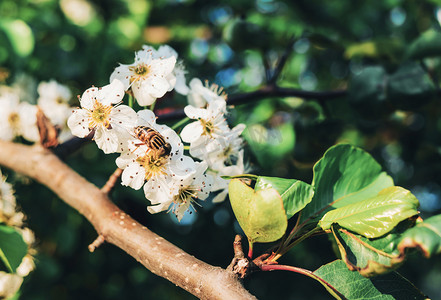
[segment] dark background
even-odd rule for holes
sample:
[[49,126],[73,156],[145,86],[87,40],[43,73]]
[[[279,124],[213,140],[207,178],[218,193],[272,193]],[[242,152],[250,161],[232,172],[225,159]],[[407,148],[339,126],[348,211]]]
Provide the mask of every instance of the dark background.
[[[277,82],[279,86],[314,91],[347,90],[352,80],[367,66],[381,66],[391,74],[407,62],[409,45],[429,29],[440,31],[441,1],[328,1],[302,0],[298,1],[242,0],[217,1],[69,0],[56,1],[48,0],[21,1],[0,0],[0,63],[2,74],[10,73],[4,82],[8,85],[25,73],[35,79],[28,84],[29,91],[36,96],[35,83],[54,79],[69,86],[76,96],[92,85],[101,86],[107,84],[111,73],[118,63],[130,64],[143,44],[157,45],[167,43],[176,49],[187,67],[187,81],[194,77],[220,84],[231,95],[256,90],[265,83],[265,65],[274,66],[293,38],[292,52]],[[411,190],[420,199],[423,218],[441,212],[440,189],[441,153],[439,97],[429,93],[406,99],[410,104],[405,106],[381,98],[381,90],[367,96],[367,86],[379,78],[369,78],[361,88],[351,91],[344,97],[320,100],[276,97],[251,101],[235,108],[228,117],[231,124],[246,123],[249,129],[244,134],[247,140],[246,159],[252,173],[311,181],[313,165],[332,144],[348,142],[363,148],[374,156],[394,179],[396,184]],[[28,217],[27,223],[37,236],[36,270],[24,281],[20,299],[190,299],[194,297],[167,281],[154,275],[118,248],[105,244],[92,254],[86,248],[96,237],[96,232],[86,220],[47,189],[19,175],[9,175],[15,186],[18,202]],[[185,217],[180,225],[167,213],[151,215],[146,211],[147,201],[141,192],[118,186],[112,196],[116,204],[140,222],[197,258],[214,265],[226,267],[231,260],[234,235],[240,231],[228,202],[213,205],[209,198],[197,212]],[[320,299],[331,298],[319,283],[298,274],[284,272],[257,273],[245,280],[245,286],[260,299]],[[93,183],[102,186],[115,169],[115,155],[105,155],[93,144],[87,144],[67,158],[67,163]],[[399,271],[433,299],[441,299],[441,262],[439,257],[426,260],[418,254],[411,257]],[[295,248],[280,262],[313,270],[336,258],[329,241],[324,237],[315,237]],[[439,56],[432,55],[413,61],[427,69],[433,86],[438,90]],[[169,93],[157,103],[158,113],[167,108],[183,108],[186,98]],[[9,30],[5,22],[19,20],[24,30]],[[265,245],[257,245],[255,253],[265,250]],[[72,105],[78,105],[77,99],[72,99]]]

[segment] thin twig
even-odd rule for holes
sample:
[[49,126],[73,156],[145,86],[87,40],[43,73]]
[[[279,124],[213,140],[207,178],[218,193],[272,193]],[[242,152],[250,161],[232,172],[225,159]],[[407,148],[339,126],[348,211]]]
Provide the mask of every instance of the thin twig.
[[[228,98],[227,103],[229,105],[237,105],[246,103],[266,98],[273,97],[295,97],[302,98],[306,100],[331,100],[344,97],[348,94],[346,90],[325,91],[320,92],[318,91],[308,91],[288,88],[284,88],[276,86],[265,86],[257,90],[252,92],[233,95]],[[158,116],[158,122],[164,122],[183,118],[186,116],[183,109],[179,109],[172,112],[161,115]]]
[[92,254],[95,250],[95,249],[102,245],[105,241],[105,239],[103,235],[98,235],[98,236],[88,247],[89,250]]
[[275,84],[281,73],[289,57],[292,52],[292,49],[295,42],[295,38],[293,36],[288,43],[285,49],[285,50],[279,60],[270,79],[268,82],[269,86]]
[[101,188],[101,191],[106,194],[109,194],[111,190],[112,190],[123,171],[122,169],[118,168],[117,168],[109,178],[105,185]]

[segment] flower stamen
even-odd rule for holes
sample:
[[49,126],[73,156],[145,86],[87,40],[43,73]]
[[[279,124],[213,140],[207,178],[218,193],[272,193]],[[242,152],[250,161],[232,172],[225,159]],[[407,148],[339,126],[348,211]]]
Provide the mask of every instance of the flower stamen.
[[136,160],[140,165],[142,167],[146,170],[146,174],[145,176],[146,180],[148,180],[155,176],[161,175],[165,175],[167,174],[165,170],[166,164],[168,163],[168,159],[166,157],[162,157],[158,155],[152,154],[147,153],[145,156],[140,157]]

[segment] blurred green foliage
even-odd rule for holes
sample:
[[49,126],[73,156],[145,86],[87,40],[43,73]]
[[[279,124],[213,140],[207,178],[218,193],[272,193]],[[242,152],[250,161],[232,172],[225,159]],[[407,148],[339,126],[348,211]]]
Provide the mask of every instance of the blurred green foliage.
[[[277,82],[278,86],[308,90],[349,89],[349,96],[330,100],[310,101],[294,98],[268,98],[236,107],[228,117],[232,123],[244,122],[249,126],[246,134],[249,165],[256,174],[298,179],[311,182],[313,165],[332,144],[344,141],[363,147],[374,156],[399,185],[411,190],[421,202],[420,210],[425,217],[441,212],[441,128],[439,98],[441,1],[386,0],[365,2],[302,0],[297,1],[247,0],[236,1],[190,0],[1,0],[0,5],[0,58],[1,74],[11,74],[5,81],[10,83],[21,74],[29,74],[39,81],[54,79],[71,87],[76,95],[92,85],[100,86],[108,83],[110,73],[120,63],[132,63],[134,52],[144,44],[169,44],[177,50],[188,69],[187,79],[198,77],[224,86],[228,94],[253,91],[265,83],[265,66],[274,67],[291,39],[295,39],[291,54]],[[25,281],[21,294],[21,299],[192,299],[192,296],[146,270],[133,259],[114,246],[104,245],[91,255],[86,247],[97,236],[90,224],[45,188],[18,175],[9,175],[15,181],[18,199],[38,240],[37,268]],[[229,203],[214,205],[209,200],[194,214],[186,216],[180,225],[168,214],[149,215],[145,208],[147,203],[141,192],[117,186],[113,194],[114,201],[136,219],[191,254],[211,264],[227,267],[232,255],[232,241],[239,228],[233,217]],[[245,284],[259,299],[323,299],[328,293],[317,283],[296,274],[273,273],[257,274],[245,280]],[[115,168],[115,156],[102,154],[94,145],[89,144],[66,159],[70,165],[94,184],[103,185]],[[441,260],[437,258],[426,260],[413,256],[400,272],[433,298],[440,298]],[[281,262],[313,270],[335,258],[328,240],[315,238],[293,250]],[[176,94],[159,101],[157,108],[182,107],[186,100]]]

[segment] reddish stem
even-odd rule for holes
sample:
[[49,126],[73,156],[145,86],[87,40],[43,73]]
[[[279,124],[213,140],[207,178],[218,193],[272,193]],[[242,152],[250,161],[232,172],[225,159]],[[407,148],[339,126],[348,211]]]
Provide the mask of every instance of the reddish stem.
[[305,275],[320,282],[326,289],[328,292],[332,294],[335,298],[340,299],[346,299],[345,295],[344,297],[340,292],[338,292],[336,288],[326,281],[313,273],[312,271],[292,266],[282,265],[263,265],[259,267],[263,271],[269,271],[280,270],[289,271]]
[[251,261],[253,254],[253,243],[249,241],[248,257]]

